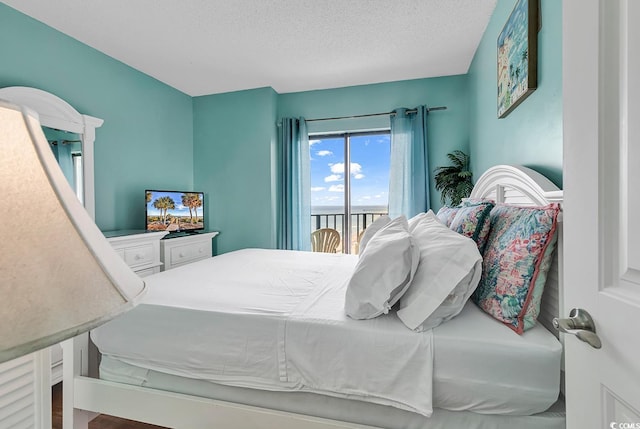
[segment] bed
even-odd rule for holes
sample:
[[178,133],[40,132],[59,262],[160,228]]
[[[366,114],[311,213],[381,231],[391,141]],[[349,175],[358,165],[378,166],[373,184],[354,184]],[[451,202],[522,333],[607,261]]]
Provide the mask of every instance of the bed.
[[[245,248],[147,278],[150,291],[141,306],[91,333],[101,353],[100,379],[84,377],[82,360],[75,366],[74,383],[64,397],[73,397],[75,428],[84,409],[170,427],[365,428],[442,428],[446,427],[493,428],[564,428],[564,406],[559,398],[562,346],[549,328],[557,311],[560,293],[557,256],[547,278],[538,324],[519,335],[468,301],[458,316],[422,333],[408,329],[393,310],[369,320],[354,320],[344,315],[345,283],[358,263],[358,256]],[[499,166],[488,170],[477,182],[471,198],[486,198],[517,205],[542,205],[561,201],[562,193],[544,177],[525,167]],[[76,357],[87,355],[83,344],[78,344],[68,352]],[[561,253],[561,227],[558,244]]]

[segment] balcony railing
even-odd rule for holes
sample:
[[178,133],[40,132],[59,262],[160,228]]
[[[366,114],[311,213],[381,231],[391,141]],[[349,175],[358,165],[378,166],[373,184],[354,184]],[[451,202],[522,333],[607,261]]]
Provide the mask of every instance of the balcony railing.
[[367,212],[365,213],[355,213],[351,214],[351,236],[347,243],[345,243],[345,237],[343,232],[346,230],[345,217],[344,213],[317,213],[311,215],[311,225],[312,231],[323,228],[332,228],[337,230],[341,237],[341,241],[342,245],[338,248],[338,252],[343,253],[343,245],[351,249],[351,253],[357,253],[357,239],[360,233],[366,229],[366,227],[380,217],[389,213],[385,212]]

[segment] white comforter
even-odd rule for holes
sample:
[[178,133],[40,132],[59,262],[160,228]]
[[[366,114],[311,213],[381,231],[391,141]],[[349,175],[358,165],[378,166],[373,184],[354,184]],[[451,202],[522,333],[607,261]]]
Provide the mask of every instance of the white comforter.
[[102,353],[132,364],[167,373],[237,386],[271,390],[301,390],[389,405],[430,416],[432,412],[433,341],[431,332],[417,333],[406,328],[393,312],[371,320],[353,320],[344,315],[344,299],[346,284],[357,260],[355,256],[272,250],[245,249],[144,278],[150,291],[138,307],[92,332],[91,337]]

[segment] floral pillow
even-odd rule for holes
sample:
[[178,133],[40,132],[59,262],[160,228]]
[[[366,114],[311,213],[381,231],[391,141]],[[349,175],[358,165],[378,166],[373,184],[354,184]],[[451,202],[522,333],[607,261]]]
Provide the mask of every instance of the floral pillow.
[[457,211],[449,226],[453,230],[470,238],[475,241],[481,254],[483,253],[490,231],[490,212],[495,206],[493,202],[489,201],[483,201],[479,202],[463,202]]
[[451,207],[445,206],[440,208],[436,215],[439,220],[448,227],[449,227],[451,223],[456,215],[460,207]]
[[490,213],[490,232],[483,257],[483,272],[480,282],[471,299],[486,312],[504,323],[519,334],[534,326],[539,313],[541,298],[556,241],[557,216],[560,210],[558,203],[542,207],[520,207],[505,205],[497,205]]

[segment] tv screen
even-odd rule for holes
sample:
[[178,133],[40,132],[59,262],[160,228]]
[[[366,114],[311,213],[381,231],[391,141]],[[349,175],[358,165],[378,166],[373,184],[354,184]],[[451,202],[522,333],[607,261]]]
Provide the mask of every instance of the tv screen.
[[204,218],[204,192],[198,192],[170,191],[152,190],[146,190],[146,230],[151,231],[188,232],[201,230],[205,229]]

